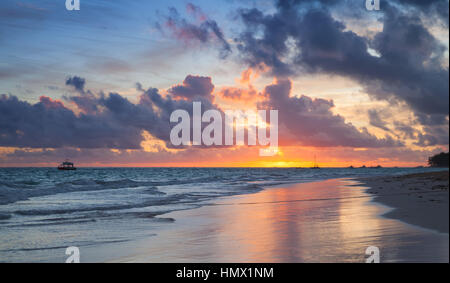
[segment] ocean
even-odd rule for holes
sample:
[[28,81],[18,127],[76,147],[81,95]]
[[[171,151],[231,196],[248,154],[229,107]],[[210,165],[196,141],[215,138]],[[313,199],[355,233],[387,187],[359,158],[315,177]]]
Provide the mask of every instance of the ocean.
[[319,169],[285,168],[80,168],[75,171],[59,171],[54,168],[0,168],[0,262],[53,261],[63,260],[65,255],[59,252],[69,246],[90,247],[133,241],[150,237],[158,233],[160,228],[178,220],[164,216],[170,212],[196,208],[213,203],[221,197],[244,194],[251,194],[276,185],[316,181],[329,179],[392,175],[434,171],[430,168],[325,168]]

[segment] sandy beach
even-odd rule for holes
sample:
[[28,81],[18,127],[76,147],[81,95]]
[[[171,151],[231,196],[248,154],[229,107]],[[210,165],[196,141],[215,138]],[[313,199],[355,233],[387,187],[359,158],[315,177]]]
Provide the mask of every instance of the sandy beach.
[[398,176],[382,177],[375,177],[359,179],[363,184],[371,187],[367,192],[375,196],[374,200],[384,204],[394,209],[383,215],[387,217],[401,220],[411,224],[445,233],[449,232],[449,171],[443,171],[441,172],[423,173]]
[[[307,262],[365,262],[367,247],[374,246],[379,248],[381,262],[449,262],[448,209],[448,172],[418,173],[411,169],[398,169],[394,175],[391,169],[374,169],[360,170],[323,169],[262,172],[261,176],[283,173],[282,178],[270,185],[261,186],[262,182],[249,182],[247,193],[242,194],[242,178],[237,173],[245,171],[229,171],[229,179],[234,175],[238,176],[237,185],[231,186],[225,182],[198,184],[171,184],[148,188],[147,182],[114,182],[100,183],[100,188],[92,191],[79,191],[38,196],[3,206],[3,213],[11,217],[2,220],[1,233],[0,262],[64,262],[66,258],[65,249],[69,246],[80,247],[81,262]],[[304,182],[286,181],[288,174],[303,174]],[[323,178],[325,174],[338,175],[343,176],[315,182],[313,176]],[[378,177],[361,179],[358,175],[366,176],[371,173]],[[253,181],[259,170],[250,171]],[[383,172],[390,173],[392,177],[382,177]],[[80,182],[77,178],[74,182],[77,190]],[[208,176],[220,170],[212,171],[208,169]],[[141,174],[150,175],[151,171],[146,170]],[[241,193],[229,195],[236,189]],[[253,189],[260,184],[262,190]],[[168,208],[173,210],[155,213]]]
[[170,213],[162,216],[175,220],[172,224],[162,227],[155,236],[122,248],[128,254],[112,261],[117,262],[365,262],[365,249],[370,246],[379,247],[381,255],[381,262],[448,262],[449,241],[448,234],[422,228],[382,216],[393,209],[372,201],[372,194],[367,193],[367,187],[359,185],[356,181],[345,179],[334,179],[325,181],[281,186],[267,189],[258,193],[224,198],[201,208]]

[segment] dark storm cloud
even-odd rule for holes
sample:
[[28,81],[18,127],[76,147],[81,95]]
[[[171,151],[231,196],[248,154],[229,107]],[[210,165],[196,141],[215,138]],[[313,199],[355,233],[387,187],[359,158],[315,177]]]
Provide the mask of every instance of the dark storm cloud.
[[173,7],[169,9],[169,15],[165,16],[164,23],[156,23],[156,27],[163,32],[167,30],[176,38],[183,41],[188,44],[192,42],[208,43],[216,41],[220,44],[221,48],[220,54],[222,58],[226,58],[231,51],[231,47],[225,38],[221,28],[219,26],[216,21],[210,19],[202,12],[200,8],[190,3],[187,6],[187,11],[191,13],[199,23],[190,22],[186,19],[181,17],[177,9]]
[[369,121],[370,125],[382,129],[386,131],[390,131],[388,127],[386,125],[387,123],[380,117],[380,113],[376,109],[372,109],[368,111]]
[[[393,103],[404,102],[410,107],[420,121],[438,125],[448,125],[449,101],[449,91],[448,68],[442,65],[447,48],[438,41],[423,24],[420,18],[409,9],[399,9],[388,3],[383,4],[382,16],[383,30],[371,38],[361,36],[347,29],[344,23],[335,19],[328,8],[321,6],[298,6],[306,1],[278,1],[276,13],[266,14],[257,9],[244,9],[240,11],[240,17],[245,28],[236,39],[236,44],[244,62],[253,67],[268,66],[271,74],[277,77],[286,77],[304,72],[332,74],[352,78],[361,83],[372,97]],[[417,2],[413,3],[415,8],[426,4]],[[378,55],[372,55],[368,48],[373,49]]]
[[437,16],[448,28],[449,20],[449,0],[395,0],[401,4],[410,7],[416,7],[417,10],[430,16]]
[[447,126],[425,126],[423,130],[424,130],[424,133],[418,133],[418,141],[414,144],[421,146],[449,145],[449,127]]
[[[377,34],[373,42],[350,31],[346,31],[343,23],[335,20],[326,10],[316,9],[308,10],[302,17],[298,12],[280,10],[276,15],[264,15],[256,9],[241,12],[243,20],[249,28],[238,40],[239,48],[250,65],[257,66],[262,63],[270,67],[274,76],[284,76],[292,74],[300,68],[306,69],[311,72],[322,72],[351,77],[363,83],[377,99],[395,99],[405,101],[418,113],[448,115],[448,70],[441,67],[439,63],[444,53],[445,49],[414,16],[403,15],[393,8],[386,8],[383,31]],[[372,47],[382,55],[378,57],[369,54],[368,47]],[[263,38],[258,38],[253,28],[263,32]],[[290,61],[284,60],[293,51],[294,59]],[[296,50],[289,46],[289,40],[293,40]]]
[[85,79],[77,76],[73,76],[66,79],[65,85],[73,87],[74,89],[80,95],[63,96],[64,100],[70,101],[76,104],[79,109],[86,114],[91,114],[95,113],[98,109],[99,104],[96,97],[93,93],[89,91],[85,91]]
[[[395,132],[396,131],[402,139],[409,139],[413,140],[415,145],[422,146],[438,146],[436,145],[444,146],[448,146],[449,142],[449,127],[445,125],[423,125],[418,121],[412,121],[408,124],[403,123],[396,121],[394,123]],[[422,125],[421,130],[418,130],[411,125],[417,126],[415,127]]]
[[[280,10],[289,11],[287,10],[291,10],[294,8],[304,8],[319,7],[324,7],[328,8],[336,6],[337,4],[342,5],[348,5],[349,1],[347,0],[275,0],[275,6]],[[350,0],[350,2],[352,1],[354,0]]]
[[92,114],[96,112],[97,112],[99,104],[98,103],[97,98],[93,94],[89,92],[85,93],[84,92],[77,96],[68,96],[70,97],[64,96],[63,98],[68,101],[70,101],[76,104],[78,108],[79,109],[86,114]]
[[294,144],[300,142],[301,145],[308,146],[335,147],[335,146],[350,147],[375,148],[382,147],[398,147],[404,145],[389,136],[380,139],[370,133],[364,128],[359,130],[350,123],[345,122],[344,118],[338,115],[333,114],[331,110],[334,106],[333,101],[322,99],[314,99],[303,95],[299,97],[290,96],[292,86],[290,80],[279,80],[277,83],[266,87],[264,92],[268,99],[261,106],[279,110],[279,120],[280,144]]
[[[84,78],[74,77],[68,80],[70,85],[74,85],[79,92],[76,96],[64,97],[68,100],[73,102],[81,112],[77,115],[60,101],[54,100],[45,96],[40,97],[40,102],[33,104],[20,100],[14,96],[0,95],[0,146],[40,148],[57,148],[64,147],[97,148],[140,149],[143,140],[142,131],[146,130],[155,137],[164,141],[170,146],[170,116],[173,111],[179,109],[184,109],[192,115],[192,100],[175,100],[170,96],[162,97],[157,89],[151,88],[145,90],[140,87],[141,95],[138,103],[132,103],[126,98],[116,93],[94,95],[90,90],[84,90]],[[195,97],[195,101],[202,101],[202,111],[216,108],[211,102],[211,98]],[[194,88],[199,86],[193,82],[190,86]],[[190,76],[195,79],[199,77]]]
[[369,90],[379,99],[388,99],[392,96],[407,103],[419,115],[440,115],[442,122],[449,112],[448,105],[449,101],[448,90],[449,92],[448,70],[441,66],[442,59],[446,48],[439,43],[421,23],[419,19],[414,16],[404,15],[393,9],[389,9],[385,14],[383,31],[376,35],[372,45],[381,55],[373,67],[377,71],[371,78],[365,79]]
[[395,130],[401,134],[403,139],[416,139],[416,137],[417,131],[411,126],[407,124],[401,122],[395,121],[394,124]]
[[102,114],[96,115],[88,115],[82,114],[78,116],[71,110],[67,108],[59,101],[54,101],[47,97],[41,97],[40,102],[33,104],[20,100],[16,97],[3,95],[0,98],[0,145],[14,147],[27,147],[38,148],[72,146],[87,148],[95,148],[99,147],[112,148],[139,148],[140,130],[116,122],[116,120],[108,111]]
[[73,76],[68,78],[65,83],[67,86],[71,86],[74,87],[75,90],[79,92],[84,92],[85,83],[85,79],[77,76]]
[[448,3],[448,1],[446,0],[396,0],[399,2],[403,4],[409,5],[413,5],[425,7],[428,7],[438,3]]
[[[415,9],[416,12],[422,13],[428,16],[437,17],[448,25],[448,6],[449,0],[385,0],[387,1],[380,0],[380,8],[384,9],[386,5],[398,4],[402,8]],[[295,6],[300,7],[309,5],[309,7],[316,6],[314,7],[320,6],[330,8],[342,8],[346,10],[351,9],[355,10],[359,8],[365,9],[365,0],[357,0],[359,1],[351,0],[277,0],[275,5],[279,8],[288,10]]]
[[[85,148],[140,149],[143,140],[142,131],[148,131],[152,136],[165,142],[168,147],[173,147],[170,142],[170,131],[173,125],[170,121],[170,116],[173,111],[180,109],[186,110],[192,116],[192,101],[202,102],[202,112],[211,109],[219,110],[223,115],[222,110],[212,103],[211,94],[214,87],[209,77],[188,76],[182,84],[169,89],[169,95],[162,96],[156,88],[143,89],[141,84],[137,84],[137,89],[141,94],[137,102],[133,103],[118,93],[95,94],[85,89],[73,96],[66,97],[66,100],[73,102],[79,111],[74,112],[61,102],[42,95],[39,102],[34,104],[19,100],[16,96],[0,95],[0,146],[39,148],[62,148],[66,147]],[[359,130],[339,116],[332,113],[333,102],[322,99],[314,99],[304,96],[300,98],[290,97],[291,83],[288,79],[266,87],[264,94],[267,100],[259,106],[280,110],[280,140],[287,145],[299,144],[318,146],[381,147],[393,147],[401,145],[388,137],[379,140],[365,129]],[[176,99],[180,95],[184,99]]]
[[214,86],[210,77],[194,76],[188,75],[183,82],[183,84],[174,86],[167,91],[175,97],[178,97],[190,99],[192,100],[193,98],[200,97],[211,100],[212,98],[212,93],[214,89]]

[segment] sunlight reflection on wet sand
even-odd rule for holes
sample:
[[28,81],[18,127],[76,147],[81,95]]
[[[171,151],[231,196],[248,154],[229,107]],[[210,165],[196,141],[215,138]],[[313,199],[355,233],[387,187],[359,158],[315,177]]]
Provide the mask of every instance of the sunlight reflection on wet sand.
[[448,262],[449,241],[448,234],[441,234],[406,224],[400,221],[384,218],[380,215],[389,209],[370,201],[371,197],[364,192],[366,188],[358,186],[352,181],[343,179],[291,185],[267,189],[255,194],[235,196],[221,199],[213,205],[187,211],[177,211],[164,216],[173,217],[176,221],[166,227],[162,227],[157,236],[139,243],[134,255],[119,261],[182,262],[188,261],[199,262],[365,262],[365,251],[368,246],[379,246],[382,262],[437,262]]

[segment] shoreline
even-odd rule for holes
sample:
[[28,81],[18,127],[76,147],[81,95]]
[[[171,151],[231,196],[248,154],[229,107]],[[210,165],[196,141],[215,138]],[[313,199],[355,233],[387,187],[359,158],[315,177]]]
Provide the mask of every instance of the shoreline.
[[[413,184],[423,184],[415,179],[423,175],[442,174],[446,172],[436,172],[370,178],[348,177],[264,185],[260,191],[219,197],[208,200],[197,207],[172,211],[156,215],[147,221],[140,220],[142,236],[123,241],[101,243],[92,245],[81,245],[83,262],[365,262],[365,249],[369,246],[378,246],[383,256],[382,262],[448,262],[448,233],[433,227],[428,227],[405,220],[403,216],[391,217],[395,203],[390,205],[375,198],[404,199],[408,194],[415,195],[422,191],[388,191],[384,184],[397,184],[387,179],[406,180]],[[47,257],[46,262],[64,262],[64,250],[58,248],[54,250],[43,250],[29,251],[31,258]],[[447,175],[447,206],[447,224],[448,222],[448,170]],[[428,183],[437,185],[433,180],[423,179]],[[436,189],[424,195],[436,195]],[[374,186],[378,182],[382,189]],[[369,188],[369,182],[375,189]],[[422,214],[431,214],[420,210]],[[429,203],[435,205],[435,200]]]
[[159,216],[173,218],[175,222],[160,227],[156,236],[131,243],[126,248],[126,253],[119,257],[107,261],[114,262],[303,262],[364,262],[366,248],[370,246],[379,246],[382,256],[382,262],[448,262],[448,234],[443,234],[409,225],[402,221],[381,217],[389,208],[372,201],[374,196],[366,192],[368,188],[351,179],[329,179],[321,181],[267,187],[262,191],[250,194],[223,197],[199,208],[172,212]]
[[393,209],[381,215],[384,217],[399,220],[406,223],[439,232],[449,234],[449,170],[445,171],[412,174],[394,176],[358,178],[354,179],[369,188],[365,191],[373,196],[373,201]]

